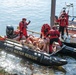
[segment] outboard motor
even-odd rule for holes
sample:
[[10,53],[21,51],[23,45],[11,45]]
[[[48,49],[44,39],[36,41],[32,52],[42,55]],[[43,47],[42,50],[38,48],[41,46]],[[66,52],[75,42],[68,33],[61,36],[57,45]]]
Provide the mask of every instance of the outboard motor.
[[13,26],[10,26],[10,25],[6,27],[6,32],[7,38],[10,38],[11,39],[13,35],[14,30]]

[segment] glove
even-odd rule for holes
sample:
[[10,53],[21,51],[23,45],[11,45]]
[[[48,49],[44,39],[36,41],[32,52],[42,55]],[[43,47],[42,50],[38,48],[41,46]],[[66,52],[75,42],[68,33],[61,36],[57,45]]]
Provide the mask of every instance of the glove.
[[29,24],[31,22],[29,19]]

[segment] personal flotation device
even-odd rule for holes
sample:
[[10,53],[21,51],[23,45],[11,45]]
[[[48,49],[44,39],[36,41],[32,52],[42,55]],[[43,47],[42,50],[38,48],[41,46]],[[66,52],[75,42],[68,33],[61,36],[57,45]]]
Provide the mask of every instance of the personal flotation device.
[[58,21],[60,26],[64,27],[67,26],[67,22],[66,18],[59,18]]
[[63,14],[66,19],[66,25],[68,25],[68,21],[69,17],[68,13],[64,12],[66,13],[62,13],[60,16],[60,18]]
[[27,21],[25,24],[22,20],[19,24],[20,34],[20,40],[22,37],[23,36],[27,37],[28,36],[27,31],[27,24],[28,26]]

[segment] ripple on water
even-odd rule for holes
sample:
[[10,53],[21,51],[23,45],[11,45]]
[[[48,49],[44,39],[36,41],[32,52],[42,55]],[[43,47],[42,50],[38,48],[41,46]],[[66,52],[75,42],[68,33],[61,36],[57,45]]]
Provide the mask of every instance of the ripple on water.
[[64,73],[64,72],[57,69],[45,67],[46,66],[41,66],[36,64],[23,59],[13,55],[9,54],[5,53],[7,52],[1,51],[0,54],[0,67],[3,67],[4,70],[9,72],[10,73],[15,74],[15,73],[19,75],[51,75],[49,74],[54,75],[69,75],[76,74],[75,72],[76,70],[76,63],[75,65],[76,61],[76,60],[70,57],[66,57],[64,56],[61,58],[63,58],[67,59],[68,63],[68,64],[63,66],[63,67],[66,71],[66,73]]

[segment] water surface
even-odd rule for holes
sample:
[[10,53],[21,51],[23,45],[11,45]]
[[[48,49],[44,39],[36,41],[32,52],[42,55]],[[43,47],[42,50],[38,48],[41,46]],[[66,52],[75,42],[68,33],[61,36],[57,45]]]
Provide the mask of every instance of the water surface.
[[[33,30],[39,32],[40,32],[41,26],[45,23],[51,24],[50,23],[50,14],[51,10],[50,12],[51,6],[51,0],[44,0],[46,1],[42,0],[0,0],[0,35],[5,35],[5,30],[7,25],[11,25],[15,27],[13,28],[16,29],[16,28],[23,17],[27,18],[27,21],[31,20],[31,22],[29,26],[28,25],[28,29]],[[66,73],[62,72],[63,71],[56,70],[52,68],[49,68],[35,64],[23,59],[7,53],[3,51],[1,51],[0,54],[0,67],[4,67],[2,68],[4,69],[10,73],[17,73],[19,75],[40,75],[38,74],[43,75],[76,75],[76,60],[70,57],[64,57],[62,58],[67,59],[68,63],[68,64],[63,66],[63,67],[66,71]],[[60,13],[60,11],[61,11],[64,6],[65,8],[65,4],[73,3],[74,4],[74,8],[71,7],[69,10],[70,10],[69,13],[69,15],[76,15],[75,11],[76,13],[75,7],[76,9],[76,0],[56,0],[56,13],[55,13],[58,17]]]

